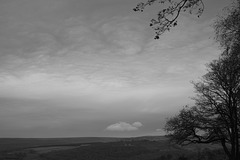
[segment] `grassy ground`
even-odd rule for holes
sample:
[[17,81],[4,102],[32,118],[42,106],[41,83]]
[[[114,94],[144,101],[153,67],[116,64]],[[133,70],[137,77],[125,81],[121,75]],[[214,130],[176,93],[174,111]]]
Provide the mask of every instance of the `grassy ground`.
[[8,140],[9,144],[5,141],[8,147],[1,154],[0,160],[10,159],[15,160],[224,160],[224,154],[222,150],[216,145],[194,145],[183,147],[170,143],[167,138],[163,137],[142,137],[140,138],[131,138],[127,139],[109,138],[111,139],[105,138],[98,139],[96,138],[92,139],[88,138],[86,139],[82,138],[70,139],[48,139],[48,143],[44,141],[47,139],[17,139],[18,148],[14,149],[10,146],[14,144],[14,140]]
[[0,152],[14,151],[17,150],[42,146],[49,146],[68,145],[73,145],[83,143],[102,142],[109,142],[121,140],[118,138],[99,137],[81,137],[79,138],[0,138]]

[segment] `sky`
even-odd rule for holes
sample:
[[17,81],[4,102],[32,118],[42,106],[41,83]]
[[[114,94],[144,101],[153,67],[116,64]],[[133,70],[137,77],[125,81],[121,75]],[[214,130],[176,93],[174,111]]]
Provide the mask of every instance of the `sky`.
[[164,135],[163,128],[167,118],[176,115],[183,106],[195,103],[189,98],[194,96],[194,90],[191,81],[196,81],[207,72],[205,64],[218,57],[221,52],[217,44],[213,41],[214,33],[212,25],[217,16],[230,1],[224,0],[205,0],[205,12],[200,18],[186,14],[181,15],[178,26],[161,36],[159,40],[154,40],[154,32],[149,26],[150,19],[155,17],[159,6],[148,7],[143,13],[134,12],[133,8],[142,0],[0,0],[0,137],[27,137],[31,138],[62,137],[84,137],[95,136],[126,137],[150,135]]

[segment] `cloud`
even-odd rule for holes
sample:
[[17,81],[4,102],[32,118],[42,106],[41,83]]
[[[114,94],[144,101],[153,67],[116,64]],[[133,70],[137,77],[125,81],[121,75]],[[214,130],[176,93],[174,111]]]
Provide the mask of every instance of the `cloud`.
[[[107,20],[97,21],[95,25],[90,25],[82,16],[69,18],[62,22],[58,32],[53,32],[46,33],[40,30],[36,32],[25,34],[37,40],[36,45],[31,45],[30,50],[22,55],[15,55],[18,53],[1,56],[0,61],[0,94],[16,95],[28,97],[46,97],[60,95],[91,95],[96,96],[95,101],[100,99],[104,102],[121,101],[130,98],[135,98],[143,100],[152,97],[160,96],[165,100],[167,95],[179,95],[180,91],[188,94],[189,88],[192,88],[189,81],[205,72],[204,64],[215,55],[217,51],[212,45],[210,40],[204,40],[206,34],[202,34],[199,41],[194,38],[198,30],[202,30],[208,26],[208,22],[204,25],[193,23],[193,28],[188,19],[184,19],[192,31],[184,33],[175,31],[169,33],[164,37],[158,41],[152,40],[145,42],[147,38],[143,25],[138,20],[131,17],[113,17]],[[147,107],[142,110],[145,112],[156,112],[156,107]],[[179,29],[185,28],[188,26],[179,26]],[[135,46],[142,48],[135,50]],[[206,29],[207,35],[211,32]],[[22,53],[22,49],[18,52]],[[191,95],[184,95],[187,97]],[[54,35],[58,33],[58,36]]]
[[104,36],[106,41],[109,46],[114,47],[115,51],[121,54],[130,55],[134,55],[140,52],[141,52],[143,44],[144,36],[144,28],[139,21],[136,20],[136,18],[128,17],[115,17],[110,20],[111,21],[106,22],[101,26],[100,31],[103,36]]
[[188,101],[182,97],[188,97],[192,87],[188,82],[205,71],[204,65],[213,55],[216,51],[210,40],[205,40],[211,31],[208,22],[202,24],[194,22],[187,18],[183,19],[182,23],[178,25],[177,30],[173,30],[157,41],[148,36],[148,30],[143,22],[134,16],[130,16],[112,15],[108,18],[104,17],[93,22],[89,20],[83,15],[69,15],[69,18],[64,18],[58,17],[57,21],[31,21],[31,25],[24,26],[25,21],[11,21],[10,26],[13,22],[19,24],[14,26],[14,30],[8,31],[12,38],[1,37],[0,42],[5,42],[7,39],[16,41],[7,44],[11,50],[3,51],[1,46],[0,65],[0,95],[10,97],[38,98],[43,98],[63,96],[82,96],[89,95],[94,97],[94,101],[108,103],[125,101],[129,99],[139,100],[145,102],[138,106],[140,112],[147,113],[154,113],[162,111],[162,108],[168,108],[170,103],[163,99],[171,101],[171,107],[176,105],[170,99],[177,98],[183,102]]
[[139,129],[139,128],[143,126],[141,122],[135,122],[132,124],[131,124],[124,122],[119,122],[108,126],[106,129],[106,130],[113,131],[135,131]]
[[143,126],[141,122],[135,122],[131,125],[138,128]]

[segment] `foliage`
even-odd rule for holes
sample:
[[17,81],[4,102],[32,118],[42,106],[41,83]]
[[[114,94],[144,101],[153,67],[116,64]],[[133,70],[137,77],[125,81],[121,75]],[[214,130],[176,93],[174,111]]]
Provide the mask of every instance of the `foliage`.
[[158,3],[162,6],[164,6],[163,8],[159,10],[158,14],[156,19],[152,19],[150,25],[155,31],[156,34],[155,39],[159,39],[159,36],[163,34],[166,31],[168,31],[173,27],[177,26],[177,20],[180,14],[180,13],[184,12],[188,12],[188,13],[197,15],[197,17],[200,17],[204,10],[204,4],[202,0],[149,0],[146,2],[142,2],[137,5],[133,10],[135,11],[139,11],[143,12],[145,8],[145,7],[153,5]]

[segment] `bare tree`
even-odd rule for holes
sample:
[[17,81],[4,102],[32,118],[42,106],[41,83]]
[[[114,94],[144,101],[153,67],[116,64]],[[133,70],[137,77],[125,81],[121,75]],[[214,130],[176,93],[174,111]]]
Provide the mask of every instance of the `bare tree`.
[[[180,144],[199,143],[206,143],[219,142],[222,146],[226,154],[230,160],[236,160],[240,159],[239,152],[240,124],[240,15],[240,0],[234,0],[232,6],[228,7],[226,11],[226,15],[218,18],[214,25],[215,30],[216,40],[223,49],[223,52],[218,59],[211,62],[208,66],[208,72],[199,82],[193,83],[196,91],[195,104],[193,107],[186,107],[182,109],[178,115],[169,119],[166,124],[165,129],[169,134],[170,138]],[[159,36],[173,27],[177,25],[177,20],[180,14],[187,11],[191,14],[193,13],[200,17],[204,10],[204,5],[202,0],[148,0],[147,2],[138,4],[134,11],[143,11],[148,6],[158,3],[163,4],[168,7],[161,8],[157,15],[157,19],[152,19],[150,24],[156,32],[155,39],[159,39]]]
[[222,146],[226,154],[230,160],[235,160],[239,159],[240,119],[240,54],[238,49],[238,55],[231,50],[226,50],[220,57],[219,59],[211,62],[208,66],[208,73],[202,77],[201,81],[194,83],[196,93],[195,102],[195,106],[191,107],[186,107],[180,111],[180,113],[174,117],[169,119],[166,124],[165,129],[169,134],[170,138],[180,144],[199,143],[206,143],[219,142]]

